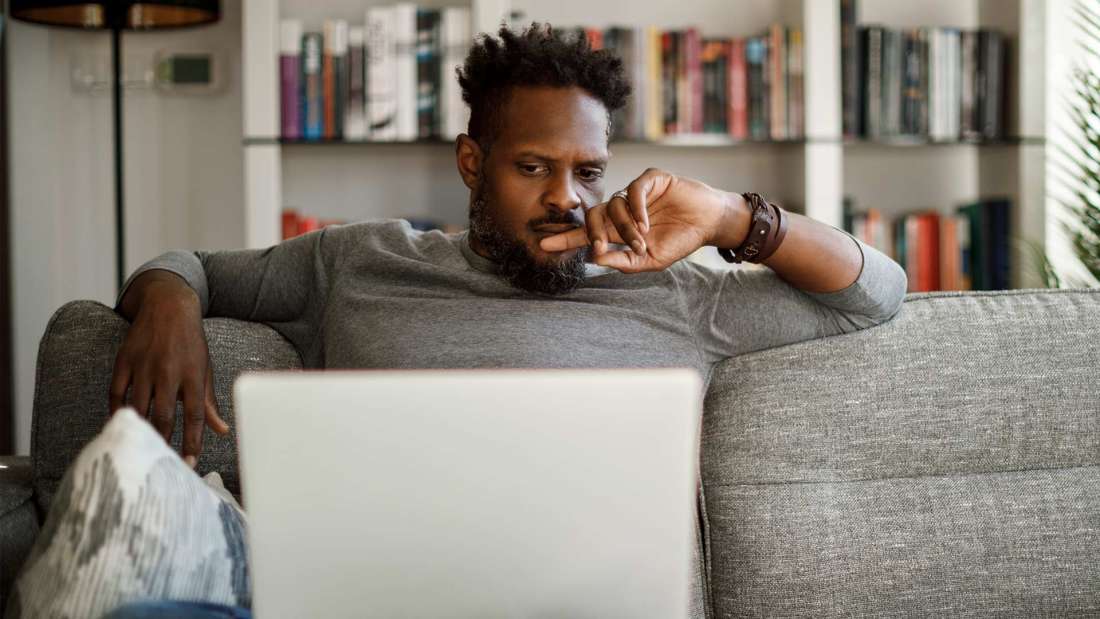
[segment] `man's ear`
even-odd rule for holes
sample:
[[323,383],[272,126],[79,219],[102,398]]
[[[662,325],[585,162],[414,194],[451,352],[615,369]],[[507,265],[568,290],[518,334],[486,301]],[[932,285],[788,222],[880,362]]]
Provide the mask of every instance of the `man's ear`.
[[464,184],[472,191],[476,191],[480,185],[483,160],[483,153],[476,141],[466,134],[460,134],[456,139],[456,163]]

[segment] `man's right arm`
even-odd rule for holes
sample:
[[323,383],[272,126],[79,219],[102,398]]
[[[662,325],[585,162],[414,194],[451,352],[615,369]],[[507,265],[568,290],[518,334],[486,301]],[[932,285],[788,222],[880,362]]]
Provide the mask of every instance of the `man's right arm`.
[[215,431],[224,434],[229,428],[217,413],[213,389],[213,374],[202,324],[203,317],[220,316],[271,323],[299,349],[308,340],[319,317],[336,254],[329,229],[302,235],[265,249],[214,251],[170,251],[144,264],[130,276],[120,293],[114,310],[132,323],[117,356],[110,391],[110,413],[127,404],[125,394],[130,390],[130,402],[142,415],[146,415],[168,442],[175,425],[176,399],[184,401],[184,437],[183,454],[191,465],[201,451],[203,421]]

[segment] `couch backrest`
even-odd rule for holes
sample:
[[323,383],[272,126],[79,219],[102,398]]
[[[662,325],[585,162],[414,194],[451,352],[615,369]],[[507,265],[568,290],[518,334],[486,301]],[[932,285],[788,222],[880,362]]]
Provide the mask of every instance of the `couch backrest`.
[[946,615],[980,612],[1017,616],[1037,616],[1100,608],[1096,563],[1100,560],[1100,293],[1099,289],[911,294],[894,320],[867,330],[762,351],[722,362],[713,373],[704,417],[702,463],[710,597],[716,616],[765,615],[832,615],[842,609],[872,616],[925,612]]
[[[45,513],[65,471],[79,452],[99,431],[107,420],[110,382],[117,353],[129,326],[128,322],[105,305],[92,301],[74,301],[63,306],[51,318],[40,344],[36,373],[31,448],[36,498],[40,514]],[[240,494],[236,455],[236,436],[231,397],[232,381],[243,370],[302,368],[301,359],[294,347],[273,329],[263,324],[220,318],[203,320],[215,374],[215,390],[221,416],[229,423],[232,432],[224,437],[205,429],[203,452],[197,467],[200,474],[218,470],[231,493]],[[178,453],[182,440],[182,422],[178,421],[171,443]],[[177,420],[183,419],[178,405]]]

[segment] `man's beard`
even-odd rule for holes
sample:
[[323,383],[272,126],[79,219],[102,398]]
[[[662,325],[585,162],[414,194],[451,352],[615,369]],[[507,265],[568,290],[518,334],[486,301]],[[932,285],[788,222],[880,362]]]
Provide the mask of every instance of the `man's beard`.
[[[515,287],[533,293],[545,295],[559,295],[569,293],[578,287],[585,279],[585,261],[588,254],[588,246],[582,247],[569,259],[557,261],[550,266],[538,263],[523,240],[507,236],[490,214],[485,197],[484,183],[476,194],[470,209],[470,233],[489,254],[489,258],[498,266],[498,274]],[[576,223],[575,217],[568,216],[548,219],[537,223]]]

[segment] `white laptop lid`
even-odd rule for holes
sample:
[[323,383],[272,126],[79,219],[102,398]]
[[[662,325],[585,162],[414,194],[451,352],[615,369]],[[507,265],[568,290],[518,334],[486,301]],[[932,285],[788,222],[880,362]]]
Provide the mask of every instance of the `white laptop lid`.
[[647,369],[639,370],[438,370],[245,373],[234,388],[244,503],[248,516],[254,611],[258,617],[683,617],[687,612],[702,385],[699,375],[691,369]]

